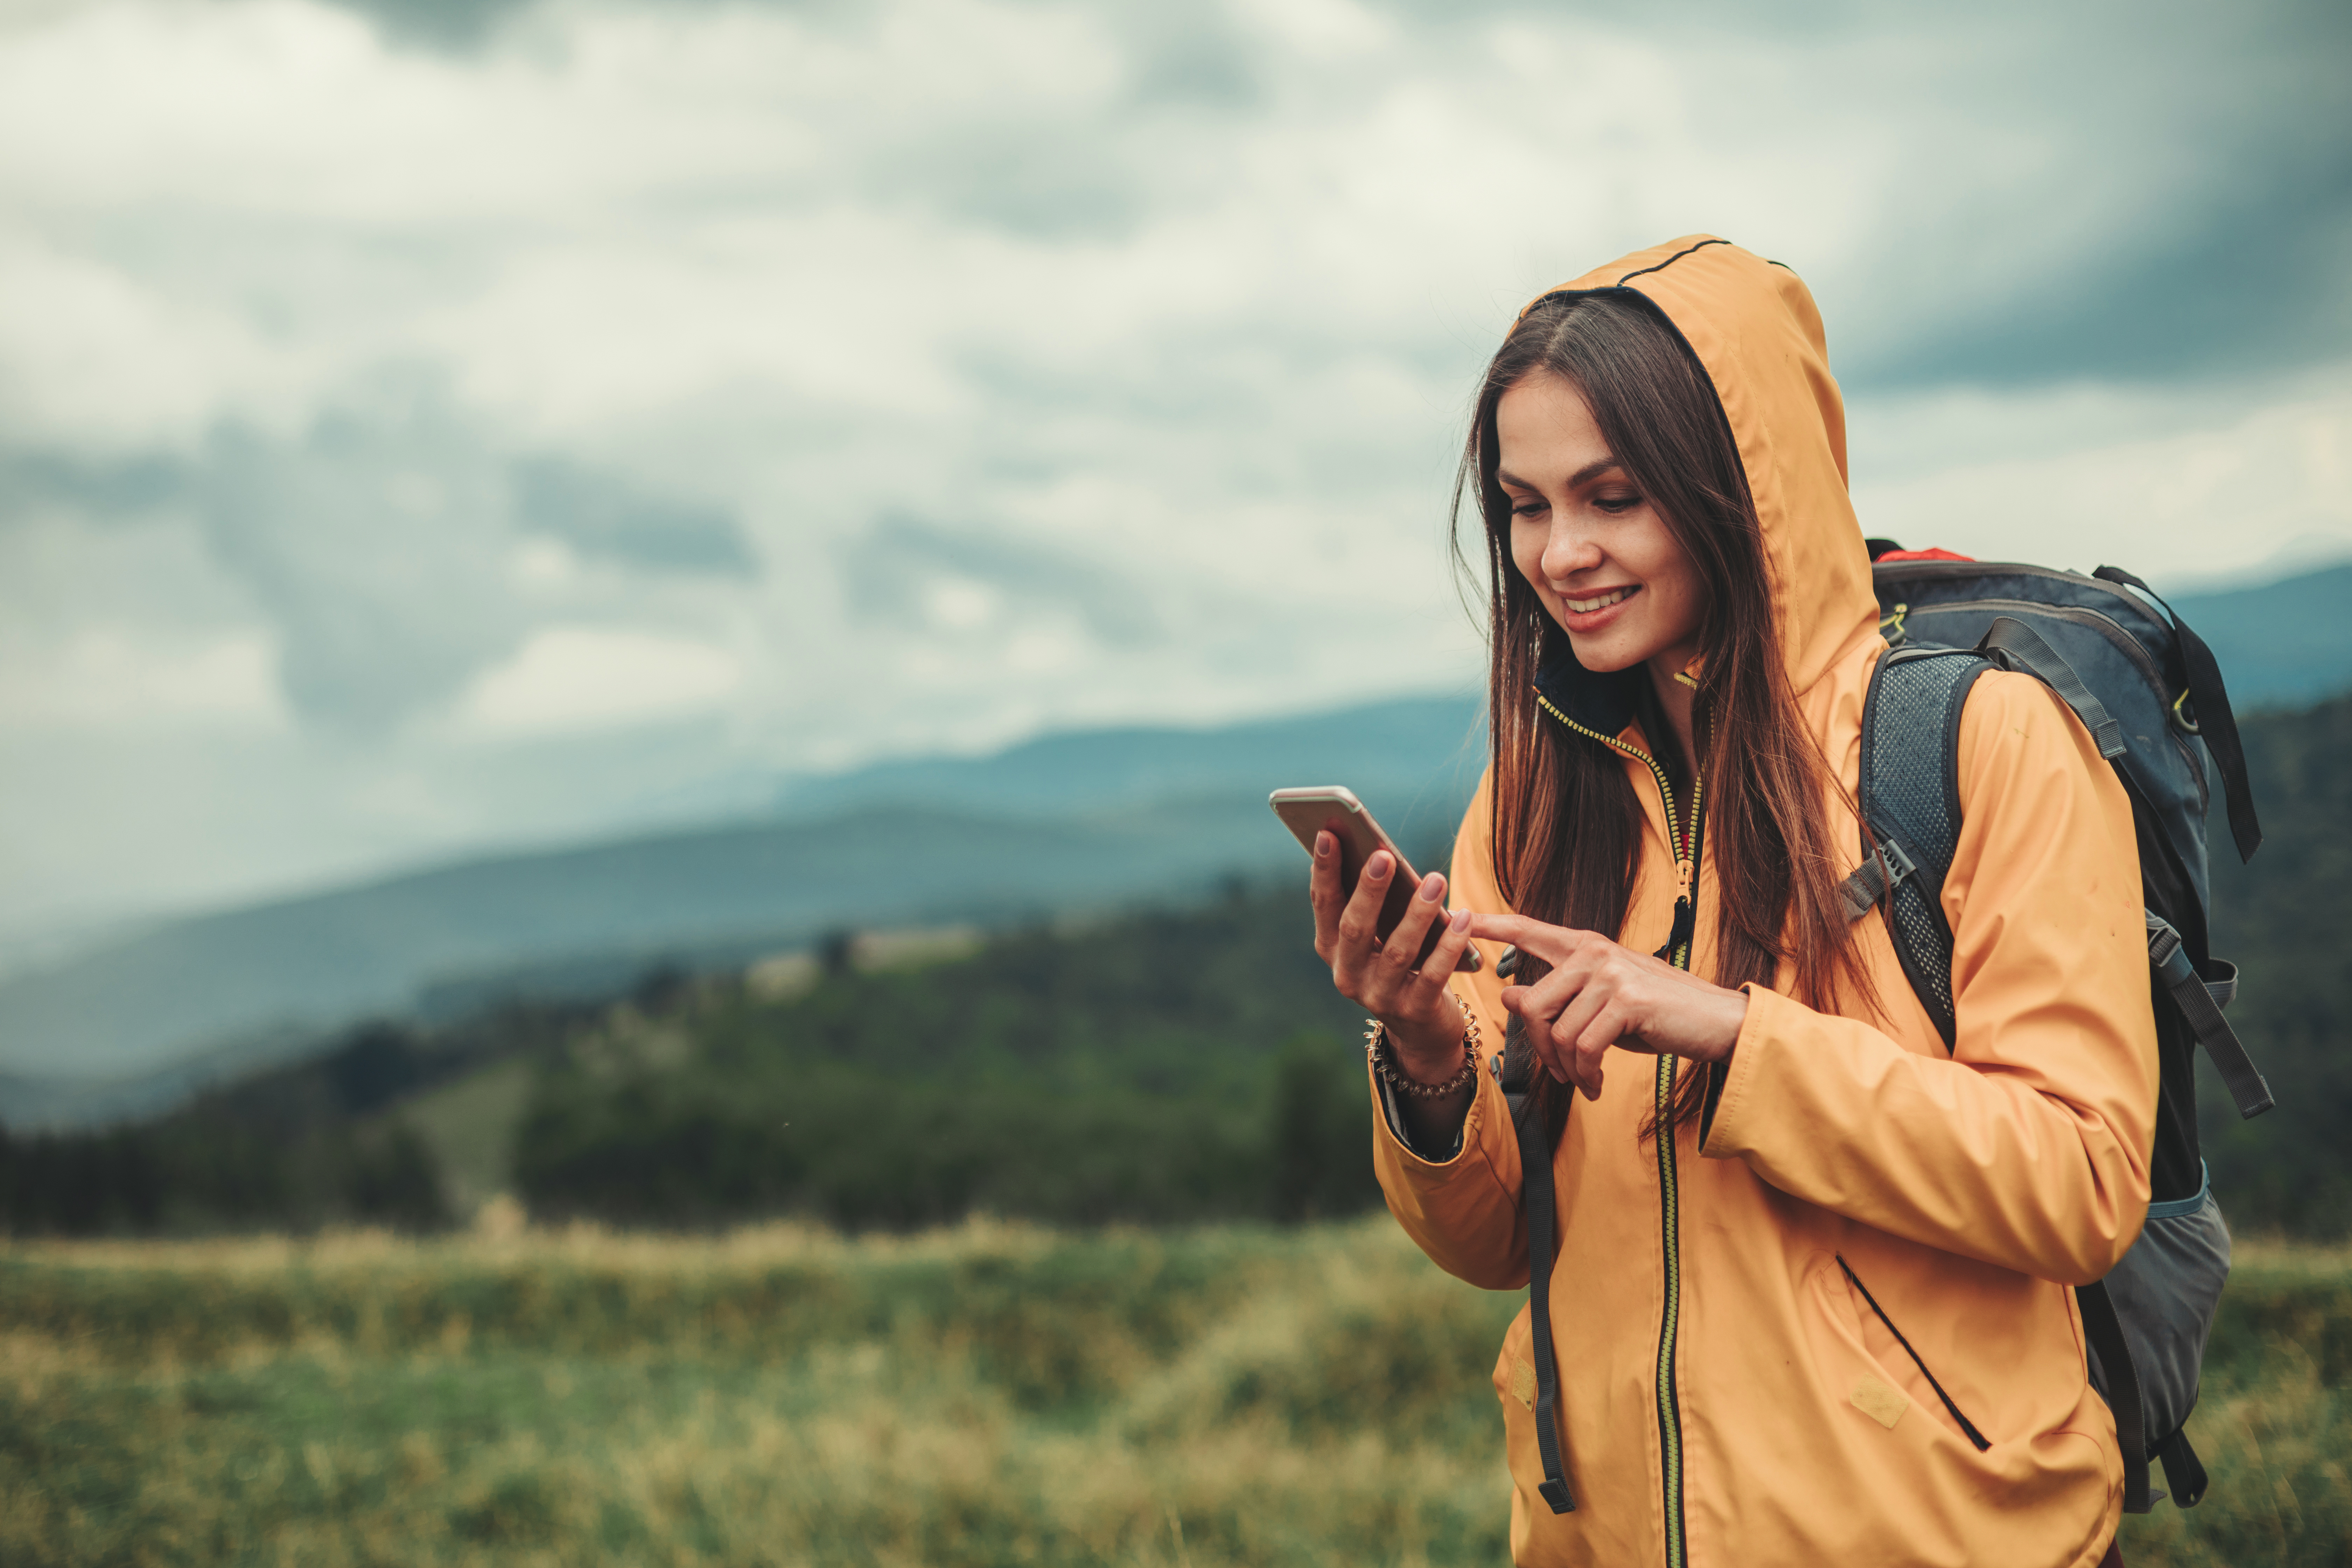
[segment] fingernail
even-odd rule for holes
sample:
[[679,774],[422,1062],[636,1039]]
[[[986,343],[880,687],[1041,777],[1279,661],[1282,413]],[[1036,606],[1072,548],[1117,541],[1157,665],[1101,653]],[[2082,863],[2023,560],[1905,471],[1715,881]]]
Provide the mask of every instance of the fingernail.
[[1444,889],[1444,879],[1440,874],[1433,872],[1426,875],[1420,885],[1418,897],[1426,901],[1436,901],[1442,895]]
[[1472,912],[1465,909],[1455,910],[1449,921],[1450,931],[1457,934],[1468,930],[1473,919]]
[[1386,850],[1376,852],[1367,864],[1365,874],[1370,880],[1382,881],[1387,879],[1391,872],[1392,861]]
[[1316,843],[1316,852],[1318,857],[1328,857],[1332,853],[1336,841],[1334,836],[1327,831],[1318,833]]

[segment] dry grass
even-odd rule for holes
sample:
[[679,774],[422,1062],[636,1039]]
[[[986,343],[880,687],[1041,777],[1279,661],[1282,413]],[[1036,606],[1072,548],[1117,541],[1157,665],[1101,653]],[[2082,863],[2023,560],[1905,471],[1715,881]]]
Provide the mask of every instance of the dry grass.
[[[1501,1563],[1507,1504],[1486,1368],[1514,1302],[1446,1281],[1382,1218],[1338,1227],[1073,1235],[987,1222],[931,1235],[853,1240],[787,1225],[700,1238],[532,1230],[415,1243],[373,1234],[192,1243],[17,1244],[0,1250],[0,1560],[14,1564],[1120,1563],[1161,1565]],[[2195,1431],[2217,1479],[2202,1509],[2131,1521],[2126,1550],[2135,1564],[2352,1561],[2342,1385],[2352,1372],[2352,1256],[2249,1246]]]
[[[40,1563],[1174,1563],[1494,1561],[1501,1552],[1500,1477],[1483,1376],[1509,1300],[1462,1290],[1431,1272],[1389,1228],[1069,1236],[985,1222],[942,1234],[850,1242],[807,1227],[769,1226],[700,1240],[568,1230],[415,1244],[376,1235],[204,1243],[18,1245],[1,1257],[0,1561]],[[1395,1389],[1423,1423],[1383,1428],[1367,1342],[1405,1358]]]

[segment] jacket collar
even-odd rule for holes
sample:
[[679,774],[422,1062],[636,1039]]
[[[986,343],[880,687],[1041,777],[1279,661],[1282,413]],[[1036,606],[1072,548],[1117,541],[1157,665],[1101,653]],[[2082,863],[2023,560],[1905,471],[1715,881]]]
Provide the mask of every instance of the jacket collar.
[[1598,673],[1585,669],[1576,658],[1569,637],[1554,627],[1547,626],[1540,646],[1535,689],[1547,704],[1575,725],[1606,738],[1619,737],[1636,719],[1643,684],[1650,679],[1646,667],[1638,664],[1618,672]]

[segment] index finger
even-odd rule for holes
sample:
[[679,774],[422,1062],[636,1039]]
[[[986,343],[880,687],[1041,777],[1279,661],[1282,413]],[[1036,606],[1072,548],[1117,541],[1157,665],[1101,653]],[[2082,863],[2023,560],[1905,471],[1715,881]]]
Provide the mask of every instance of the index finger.
[[1591,934],[1576,929],[1554,925],[1514,914],[1474,913],[1471,932],[1474,939],[1503,942],[1555,965],[1564,962],[1581,938]]

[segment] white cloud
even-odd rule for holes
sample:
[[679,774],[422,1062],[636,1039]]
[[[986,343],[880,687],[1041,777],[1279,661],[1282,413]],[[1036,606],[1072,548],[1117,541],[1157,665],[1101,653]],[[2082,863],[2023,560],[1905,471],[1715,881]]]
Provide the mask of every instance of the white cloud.
[[277,689],[274,651],[264,636],[246,631],[192,647],[158,643],[126,626],[100,626],[82,627],[64,645],[42,648],[30,657],[0,664],[0,725],[123,731],[186,727],[271,731],[284,728],[289,718]]
[[725,649],[687,639],[590,627],[554,626],[537,632],[511,660],[483,672],[462,697],[457,710],[465,728],[487,735],[530,734],[623,727],[706,711],[719,706],[741,683],[740,662]]
[[250,405],[284,405],[289,370],[235,313],[211,302],[174,300],[156,280],[104,257],[67,253],[33,237],[0,229],[0,412],[15,441],[135,453],[145,447],[183,445],[217,416],[227,397]]
[[[2168,399],[2175,406],[2074,389],[2048,397],[1995,401],[1974,395],[1935,397],[1889,410],[1884,421],[1893,444],[1919,439],[1916,426],[1931,423],[1959,459],[1897,478],[1857,479],[1855,500],[1866,530],[1916,547],[1935,544],[1985,559],[2031,561],[2084,571],[2112,563],[2168,587],[2258,577],[2352,554],[2352,486],[2345,482],[2346,458],[2352,453],[2352,364],[2289,390],[2298,394],[2249,408],[2211,394]],[[2080,445],[2052,442],[2053,423],[2101,437]]]

